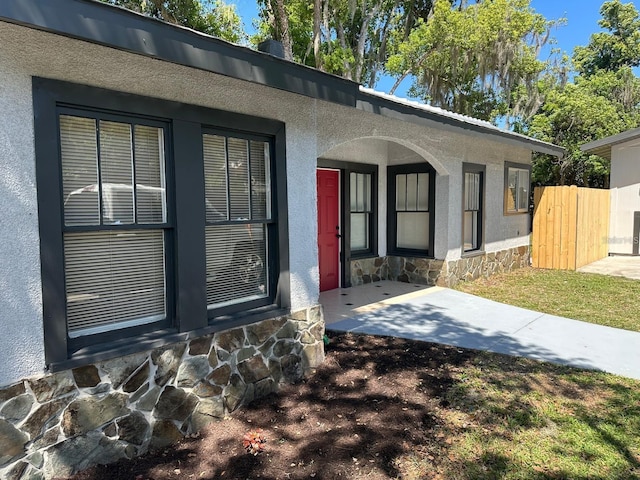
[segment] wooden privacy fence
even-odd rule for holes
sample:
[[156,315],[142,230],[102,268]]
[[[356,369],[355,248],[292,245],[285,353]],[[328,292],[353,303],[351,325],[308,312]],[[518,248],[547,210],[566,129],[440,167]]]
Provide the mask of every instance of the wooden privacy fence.
[[534,210],[532,234],[532,266],[539,268],[573,270],[607,256],[610,207],[610,190],[583,188],[572,186],[557,186],[555,187],[536,187],[534,191]]

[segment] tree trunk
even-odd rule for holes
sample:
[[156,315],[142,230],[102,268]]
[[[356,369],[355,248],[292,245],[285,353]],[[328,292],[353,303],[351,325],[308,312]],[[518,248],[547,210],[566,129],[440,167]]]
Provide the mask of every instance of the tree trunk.
[[314,0],[313,30],[313,49],[315,61],[315,65],[317,69],[323,70],[323,63],[321,53],[321,43],[322,39],[321,36],[322,28],[321,30],[322,18],[322,0]]
[[284,49],[285,60],[293,61],[292,46],[292,41],[289,28],[288,18],[284,3],[284,0],[270,0],[270,4],[274,17],[274,24],[275,40],[282,42]]

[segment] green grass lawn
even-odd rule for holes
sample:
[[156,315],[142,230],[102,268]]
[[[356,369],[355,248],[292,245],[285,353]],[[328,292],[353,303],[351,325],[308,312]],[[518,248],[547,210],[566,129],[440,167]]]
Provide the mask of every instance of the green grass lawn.
[[542,312],[597,324],[640,332],[640,281],[603,275],[565,271],[525,268],[508,273],[494,275],[487,279],[480,279],[469,282],[462,282],[456,286],[458,290],[500,302]]
[[450,444],[440,457],[440,475],[431,476],[434,465],[418,455],[407,455],[402,463],[403,479],[431,478],[461,480],[503,479],[507,480],[548,479],[594,480],[617,479],[640,479],[640,382],[598,372],[590,372],[523,359],[506,357],[482,352],[471,363],[452,375],[453,384],[446,394],[449,405],[441,413]]

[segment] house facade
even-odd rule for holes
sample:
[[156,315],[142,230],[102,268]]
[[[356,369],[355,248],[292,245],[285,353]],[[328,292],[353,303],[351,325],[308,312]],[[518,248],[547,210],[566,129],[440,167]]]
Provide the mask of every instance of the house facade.
[[610,173],[610,192],[611,198],[609,236],[609,253],[613,255],[640,255],[640,127],[619,134],[588,143],[581,146],[581,150],[607,159],[611,162]]
[[323,320],[319,291],[385,279],[443,285],[528,264],[530,220],[528,206],[531,151],[562,155],[559,147],[501,130],[490,124],[364,89],[355,83],[91,0],[6,0],[0,3],[0,222],[0,317],[4,332],[0,339],[0,476],[4,478],[48,478],[163,447],[277,388],[280,382],[297,381],[323,361]]

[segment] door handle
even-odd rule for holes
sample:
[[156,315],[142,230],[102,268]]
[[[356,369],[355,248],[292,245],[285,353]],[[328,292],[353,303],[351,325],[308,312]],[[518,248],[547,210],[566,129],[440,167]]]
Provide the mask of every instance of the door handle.
[[341,238],[342,236],[339,232],[338,234],[339,230],[339,226],[336,226],[336,238]]

